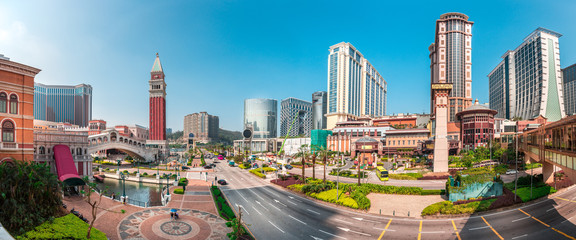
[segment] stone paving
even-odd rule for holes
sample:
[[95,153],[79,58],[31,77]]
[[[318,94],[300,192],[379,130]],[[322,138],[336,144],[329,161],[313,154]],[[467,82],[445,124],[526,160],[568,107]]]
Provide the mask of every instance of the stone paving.
[[[227,239],[226,234],[232,230],[225,226],[226,221],[219,217],[209,190],[210,183],[198,180],[190,180],[184,195],[171,194],[172,199],[166,206],[149,208],[121,204],[120,202],[103,197],[100,207],[97,212],[97,219],[93,226],[105,233],[109,239],[148,239],[152,240],[161,239]],[[65,197],[64,202],[69,210],[73,208],[82,214],[91,221],[91,207],[80,197]],[[178,220],[170,220],[170,210],[173,208],[177,209],[180,217]],[[171,192],[177,187],[171,187]]]

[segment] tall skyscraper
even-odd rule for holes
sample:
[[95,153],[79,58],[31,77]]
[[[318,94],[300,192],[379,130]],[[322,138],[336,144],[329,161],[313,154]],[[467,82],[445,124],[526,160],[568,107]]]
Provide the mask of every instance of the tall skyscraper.
[[574,64],[562,70],[563,87],[564,93],[565,111],[566,115],[574,115],[576,112],[576,64]]
[[313,107],[311,102],[309,102],[294,98],[288,98],[281,101],[281,111],[280,136],[286,136],[287,134],[292,137],[301,136],[310,137],[310,132],[312,129],[312,109]]
[[166,88],[165,77],[158,53],[157,55],[150,73],[152,78],[149,81],[149,95],[150,93],[149,102],[149,140],[147,141],[147,145],[154,148],[158,148],[163,155],[168,154],[168,142],[166,139]]
[[87,84],[81,84],[73,86],[57,85],[46,85],[39,83],[34,83],[34,115],[35,119],[56,122],[69,123],[83,127],[88,126],[89,121],[92,119],[92,87]]
[[187,115],[184,118],[184,130],[183,135],[188,137],[190,133],[194,133],[194,138],[198,141],[207,143],[213,139],[218,138],[219,124],[219,120],[218,116],[209,115],[207,112],[200,112]]
[[253,138],[275,138],[277,135],[277,100],[271,99],[245,99],[244,108],[244,127],[253,127]]
[[346,121],[350,119],[356,119],[361,116],[382,116],[386,114],[387,83],[374,67],[363,56],[352,44],[343,42],[330,47],[328,59],[328,91],[327,128],[331,129],[335,126],[337,122]]
[[520,46],[514,50],[508,51],[502,56],[503,60],[498,65],[488,76],[490,93],[490,108],[498,111],[496,117],[510,119],[517,117],[524,119],[532,119],[540,115],[544,116],[550,121],[557,121],[565,116],[563,88],[561,76],[559,48],[559,38],[561,34],[542,28],[538,28],[524,39]]
[[312,94],[312,129],[326,129],[326,124],[327,104],[327,92],[325,91],[319,91]]
[[[472,22],[468,20],[468,16],[461,13],[444,13],[436,22],[436,27],[435,42],[429,46],[431,66],[431,84],[442,83],[452,83],[452,89],[448,101],[448,122],[456,122],[455,114],[472,105],[471,89],[472,85],[471,68],[472,63],[471,58]],[[431,113],[434,114],[436,107],[434,91],[431,91]]]

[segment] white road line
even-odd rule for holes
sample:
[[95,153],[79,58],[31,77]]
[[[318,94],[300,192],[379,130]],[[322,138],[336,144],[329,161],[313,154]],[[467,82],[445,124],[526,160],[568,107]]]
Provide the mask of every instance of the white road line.
[[261,215],[263,214],[260,212],[253,206],[253,209],[258,213]]
[[278,197],[281,197],[279,195],[265,188],[261,188],[264,190]]
[[439,233],[446,233],[443,231],[430,231],[426,232],[422,231],[422,232],[419,233],[423,233],[432,234]]
[[332,234],[322,230],[319,230],[319,231],[328,235],[329,235],[343,239],[347,239],[346,238]]
[[548,212],[554,210],[555,210],[555,208],[551,208],[545,211]]
[[297,204],[289,200],[286,201],[290,203],[290,204],[297,205]]
[[322,238],[314,237],[316,236],[308,235],[311,237],[315,240],[324,240]]
[[283,203],[276,199],[273,199],[275,202],[279,204],[285,206],[283,207],[287,207],[287,205],[283,204]]
[[561,224],[568,221],[574,217],[574,216],[571,217],[561,222]]
[[522,217],[524,218],[521,218],[517,219],[511,221],[513,222],[519,221],[531,218],[529,217]]
[[259,195],[252,190],[253,189],[248,188],[248,190],[254,194],[256,196],[264,200],[264,198]]
[[283,211],[274,205],[272,204],[271,204],[270,205],[279,211]]
[[368,234],[361,232],[354,231],[350,229],[347,228],[337,227],[338,229],[348,232],[350,232],[366,236],[370,236],[372,235]]
[[517,236],[512,238],[512,239],[516,239],[528,236],[528,234],[524,234],[524,235]]
[[349,224],[351,223],[348,221],[343,220],[339,219],[334,219],[334,220],[342,222]]
[[289,198],[296,201],[301,202],[303,202],[297,199],[292,196],[288,195]]
[[305,225],[306,225],[308,224],[304,222],[298,219],[297,219],[294,217],[290,215],[289,216],[289,217]]
[[286,233],[284,231],[270,221],[268,221],[268,222],[278,229],[280,231],[283,233]]
[[308,211],[314,213],[318,215],[319,215],[321,214],[317,212],[309,209],[305,209]]
[[261,206],[263,208],[268,211],[269,211],[268,208],[264,207],[261,203],[262,202],[256,201],[255,202]]
[[483,229],[491,227],[489,226],[483,226],[485,227],[471,228],[469,229],[470,231]]
[[236,207],[240,209],[240,208],[244,210],[244,212],[248,214],[249,216],[250,214],[246,209],[246,208],[241,205],[237,204],[235,204]]
[[240,196],[247,202],[249,202],[243,195],[243,194],[238,191],[237,191]]

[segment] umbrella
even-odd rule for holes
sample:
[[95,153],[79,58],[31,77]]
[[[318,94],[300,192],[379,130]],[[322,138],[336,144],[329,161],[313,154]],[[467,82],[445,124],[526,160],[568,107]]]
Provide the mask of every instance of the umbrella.
[[177,209],[172,208],[170,211],[175,213],[176,211],[177,213]]

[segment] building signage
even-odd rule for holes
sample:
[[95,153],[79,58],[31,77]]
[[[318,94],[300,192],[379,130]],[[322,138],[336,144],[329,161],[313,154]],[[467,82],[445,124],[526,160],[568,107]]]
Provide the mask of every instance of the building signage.
[[432,89],[452,89],[452,84],[447,83],[443,83],[441,84],[433,84],[431,85]]
[[371,150],[372,148],[372,146],[370,145],[365,145],[361,146],[361,149],[367,149]]

